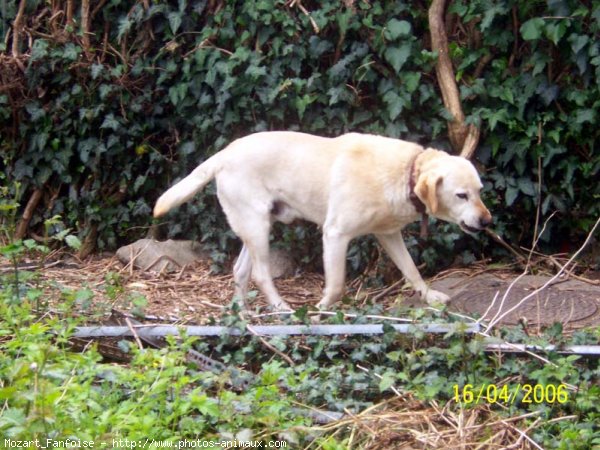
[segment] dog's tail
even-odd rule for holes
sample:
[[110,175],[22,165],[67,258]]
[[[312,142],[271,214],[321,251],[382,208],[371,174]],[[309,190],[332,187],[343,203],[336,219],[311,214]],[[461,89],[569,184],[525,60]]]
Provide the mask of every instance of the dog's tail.
[[153,212],[154,217],[159,217],[165,214],[170,210],[184,203],[190,199],[214,178],[220,166],[221,152],[210,158],[196,168],[185,178],[173,186],[160,196],[155,205]]

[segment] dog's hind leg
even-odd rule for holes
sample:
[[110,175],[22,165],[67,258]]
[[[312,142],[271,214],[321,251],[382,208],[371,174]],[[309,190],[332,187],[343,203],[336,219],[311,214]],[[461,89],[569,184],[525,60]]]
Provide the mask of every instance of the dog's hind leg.
[[323,255],[325,275],[325,287],[323,299],[317,305],[318,309],[325,310],[337,301],[343,295],[345,288],[345,269],[347,249],[351,238],[332,227],[325,226],[323,232]]
[[240,208],[239,204],[237,209],[224,207],[232,229],[242,241],[244,245],[234,269],[234,277],[236,284],[236,294],[245,296],[247,289],[247,285],[250,275],[271,306],[279,310],[291,310],[289,306],[280,296],[276,289],[271,276],[269,262],[269,234],[271,225],[268,212],[263,216],[251,207]]
[[233,274],[235,286],[234,296],[245,303],[245,301],[248,289],[248,284],[251,276],[252,268],[251,256],[246,246],[243,245],[233,269]]
[[240,236],[248,250],[251,258],[251,264],[252,278],[266,297],[267,300],[272,307],[278,310],[291,310],[290,306],[281,298],[274,285],[270,271],[269,260],[269,226],[263,231],[254,229],[246,233],[240,233]]

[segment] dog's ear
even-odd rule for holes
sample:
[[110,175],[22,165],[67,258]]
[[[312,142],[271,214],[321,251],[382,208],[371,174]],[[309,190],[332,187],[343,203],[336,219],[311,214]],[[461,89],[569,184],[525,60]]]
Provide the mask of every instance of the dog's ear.
[[438,210],[438,197],[437,192],[439,187],[443,181],[443,176],[429,176],[421,175],[415,187],[415,192],[417,196],[428,208],[431,214],[435,215]]

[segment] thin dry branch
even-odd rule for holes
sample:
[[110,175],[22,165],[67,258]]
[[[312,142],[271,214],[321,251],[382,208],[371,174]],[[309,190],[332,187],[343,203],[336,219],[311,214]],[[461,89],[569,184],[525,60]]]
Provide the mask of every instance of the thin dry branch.
[[[560,277],[564,274],[568,267],[588,245],[600,223],[600,218],[599,216],[586,239],[582,245],[556,274],[540,287],[534,290],[529,294],[521,299],[519,302],[509,309],[501,314],[496,316],[488,325],[485,331],[487,333],[505,317],[517,309],[527,301],[532,298],[536,297],[541,292],[556,281]],[[517,280],[527,273],[525,272],[512,283],[511,284],[504,295],[503,302],[512,287],[513,287]]]
[[290,7],[298,7],[302,12],[305,16],[307,16],[315,33],[315,34],[319,34],[320,30],[320,29],[316,22],[312,17],[306,8],[302,5],[301,0],[293,0],[287,5]]

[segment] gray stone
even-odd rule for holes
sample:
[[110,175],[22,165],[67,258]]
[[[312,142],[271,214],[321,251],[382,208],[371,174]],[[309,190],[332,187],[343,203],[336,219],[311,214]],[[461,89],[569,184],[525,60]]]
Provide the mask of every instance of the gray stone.
[[201,245],[197,241],[183,240],[169,240],[161,242],[151,239],[140,239],[132,244],[119,248],[116,254],[119,260],[125,265],[133,263],[134,267],[147,271],[158,272],[172,272],[181,270],[184,266],[200,261],[205,261],[209,259],[209,255],[201,249]]
[[294,260],[288,251],[276,248],[272,248],[270,251],[270,267],[272,278],[289,278],[295,275],[297,267]]
[[[277,248],[271,248],[269,254],[269,265],[272,279],[283,278],[291,278],[296,274],[297,266],[289,251]],[[236,265],[237,257],[233,260],[233,265]]]

